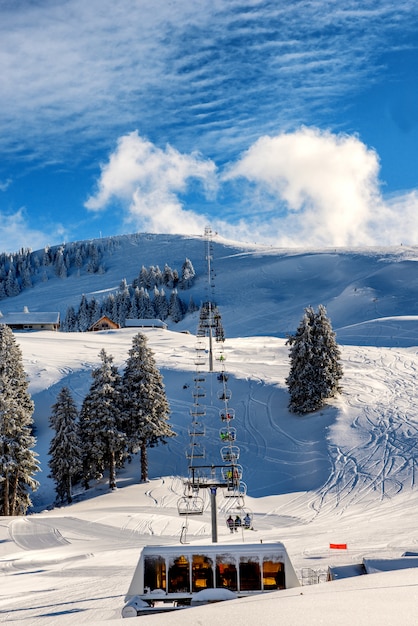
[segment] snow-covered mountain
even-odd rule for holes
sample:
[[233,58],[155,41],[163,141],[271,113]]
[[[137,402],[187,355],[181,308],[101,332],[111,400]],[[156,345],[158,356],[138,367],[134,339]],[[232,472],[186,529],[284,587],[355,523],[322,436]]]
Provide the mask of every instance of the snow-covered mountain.
[[[226,337],[224,349],[243,469],[248,489],[247,503],[254,515],[256,539],[283,539],[299,574],[305,569],[325,569],[332,560],[359,562],[364,555],[397,556],[416,545],[415,453],[418,435],[416,375],[418,369],[417,248],[309,251],[277,250],[228,242],[215,235],[211,243],[214,295],[221,314]],[[137,485],[138,468],[135,460],[119,475],[118,492],[109,495],[103,481],[71,507],[38,514],[20,521],[1,520],[0,567],[3,573],[30,572],[29,585],[21,587],[24,616],[43,624],[68,623],[114,619],[119,613],[136,558],[131,548],[149,542],[178,541],[182,524],[175,507],[183,489],[180,477],[187,473],[186,449],[195,368],[197,313],[164,330],[144,330],[164,377],[176,438],[150,452],[150,485]],[[35,406],[36,431],[42,471],[38,476],[41,486],[34,499],[37,512],[53,501],[53,487],[47,476],[47,451],[51,434],[48,424],[50,409],[60,388],[67,384],[79,405],[90,384],[90,371],[98,362],[102,346],[122,369],[136,329],[93,333],[16,332],[21,348]],[[82,294],[98,297],[118,288],[123,277],[130,283],[144,265],[180,267],[186,256],[192,261],[197,276],[193,287],[185,293],[198,303],[213,296],[207,280],[207,243],[203,238],[151,235],[117,237],[117,243],[103,260],[105,273],[69,272],[67,279],[50,276],[14,297],[1,300],[2,313],[21,311],[26,305],[30,311],[65,311],[68,305],[77,306]],[[326,305],[342,350],[344,373],[342,395],[320,412],[302,417],[288,413],[285,381],[289,366],[285,334],[294,331],[306,306]],[[219,460],[219,404],[216,373],[206,375],[206,458]],[[210,517],[208,513],[189,522],[189,540],[210,541]],[[6,586],[8,598],[1,604],[11,624],[21,616],[10,576]],[[83,607],[81,615],[75,584],[76,576],[85,580],[84,591],[94,607],[91,612]],[[337,557],[329,552],[329,542],[347,541],[351,550]],[[65,571],[66,587],[54,580],[58,592],[46,591],[57,571]],[[229,541],[222,519],[226,505],[220,497],[220,541]],[[41,610],[32,591],[39,588],[49,609]],[[59,598],[65,588],[70,598],[61,610]],[[83,566],[87,554],[94,555],[93,565]],[[93,603],[95,584],[103,601]],[[112,586],[105,583],[111,569],[114,575]]]
[[[305,306],[325,304],[341,343],[355,345],[407,346],[416,344],[414,317],[417,313],[418,279],[416,269],[418,247],[400,247],[391,249],[368,249],[288,250],[229,242],[214,234],[211,241],[212,263],[215,299],[220,307],[227,337],[248,336],[265,336],[284,337],[295,330]],[[81,270],[75,266],[69,268],[67,278],[59,278],[54,268],[39,269],[31,287],[25,289],[17,296],[3,299],[0,304],[2,313],[21,311],[26,307],[31,311],[59,311],[63,317],[69,304],[78,308],[82,294],[100,300],[110,293],[116,293],[123,277],[130,285],[143,267],[158,266],[162,269],[166,263],[178,271],[187,256],[192,262],[197,275],[192,289],[178,292],[186,303],[191,295],[197,304],[211,295],[207,277],[207,240],[202,237],[186,237],[171,235],[136,234],[95,241],[103,249],[100,261],[101,272],[89,273],[87,257]],[[196,332],[196,320],[190,317],[170,328]]]

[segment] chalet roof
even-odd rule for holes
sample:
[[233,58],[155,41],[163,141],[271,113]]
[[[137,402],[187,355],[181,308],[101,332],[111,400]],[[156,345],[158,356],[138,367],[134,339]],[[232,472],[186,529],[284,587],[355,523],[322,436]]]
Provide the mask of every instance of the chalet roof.
[[106,322],[115,329],[119,329],[120,325],[104,314],[89,327],[89,330],[93,330],[97,327],[101,326],[103,322]]
[[125,327],[154,327],[167,328],[167,324],[161,320],[156,318],[147,318],[141,319],[125,319]]
[[13,312],[11,313],[7,313],[0,317],[0,324],[14,325],[41,324],[59,324],[60,318],[60,312]]

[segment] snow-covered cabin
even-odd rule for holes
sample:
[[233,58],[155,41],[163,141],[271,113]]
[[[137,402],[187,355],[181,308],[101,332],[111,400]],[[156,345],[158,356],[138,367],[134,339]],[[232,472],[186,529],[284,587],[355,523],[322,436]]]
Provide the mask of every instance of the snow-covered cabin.
[[125,599],[127,603],[122,612],[122,617],[129,617],[173,610],[173,605],[178,608],[248,596],[301,586],[284,545],[280,542],[265,543],[193,545],[185,544],[174,546],[144,546],[138,564]]
[[125,326],[130,328],[134,327],[145,328],[158,328],[166,330],[169,327],[166,323],[159,319],[155,318],[156,319],[152,318],[148,319],[125,319]]
[[58,331],[60,326],[60,312],[34,312],[24,311],[26,312],[8,313],[3,315],[0,319],[0,323],[5,324],[13,330],[49,330]]
[[107,330],[119,329],[120,325],[112,320],[106,316],[102,316],[88,328],[88,331],[93,332]]

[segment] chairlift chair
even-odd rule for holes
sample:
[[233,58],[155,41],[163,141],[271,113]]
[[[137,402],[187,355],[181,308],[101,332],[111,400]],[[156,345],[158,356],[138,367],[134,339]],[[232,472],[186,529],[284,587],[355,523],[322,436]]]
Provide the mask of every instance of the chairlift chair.
[[188,430],[189,434],[189,436],[204,436],[205,434],[205,426],[200,422],[194,420],[191,425],[190,425]]
[[202,497],[194,495],[185,495],[177,500],[177,506],[179,515],[202,515],[204,511],[204,502]]
[[225,480],[231,483],[231,485],[236,484],[241,480],[243,473],[243,469],[241,465],[232,465],[221,468],[221,472],[223,480]]
[[231,529],[231,522],[227,520],[233,519],[233,530],[239,530],[239,528],[246,530],[253,530],[253,514],[247,507],[243,506],[234,506],[225,511],[225,518],[227,526]]
[[227,409],[221,409],[219,413],[220,417],[223,422],[228,422],[233,419],[234,419],[235,415],[235,410],[228,407]]
[[219,434],[221,441],[226,442],[232,442],[236,440],[236,429],[234,428],[224,428],[220,429]]
[[186,458],[190,459],[197,458],[205,458],[205,450],[201,444],[195,443],[191,443],[186,450]]
[[230,389],[222,389],[217,392],[217,396],[219,400],[228,401],[231,399],[232,395],[232,393]]
[[247,492],[247,484],[240,480],[235,482],[234,482],[229,486],[225,489],[223,489],[223,496],[226,498],[244,498]]
[[224,462],[230,463],[234,463],[239,459],[240,451],[239,447],[237,446],[223,446],[220,451],[222,460]]
[[206,415],[206,409],[204,406],[198,405],[193,405],[190,409],[190,415],[193,417],[197,417]]

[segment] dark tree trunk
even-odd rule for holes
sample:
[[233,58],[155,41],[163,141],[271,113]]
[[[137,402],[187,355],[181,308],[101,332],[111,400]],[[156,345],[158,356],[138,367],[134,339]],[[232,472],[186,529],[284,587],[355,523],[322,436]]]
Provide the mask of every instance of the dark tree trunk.
[[142,442],[141,445],[140,450],[141,454],[140,458],[141,468],[141,482],[147,482],[148,480],[148,466],[147,449],[146,442]]
[[109,488],[112,490],[116,489],[116,470],[115,455],[114,451],[111,451],[109,455]]
[[2,508],[3,510],[1,514],[4,516],[8,516],[10,515],[9,498],[9,477],[7,473],[2,484],[3,496],[3,504]]

